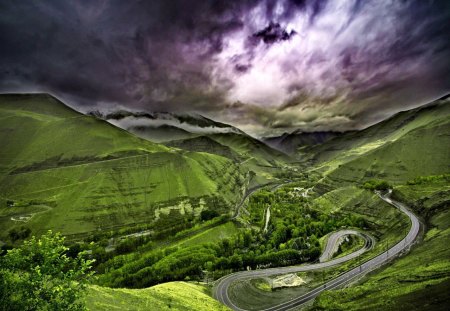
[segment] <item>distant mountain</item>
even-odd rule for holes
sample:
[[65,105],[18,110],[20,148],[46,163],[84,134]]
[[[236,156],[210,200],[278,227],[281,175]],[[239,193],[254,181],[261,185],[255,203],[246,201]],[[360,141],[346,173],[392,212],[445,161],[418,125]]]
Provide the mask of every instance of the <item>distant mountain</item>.
[[236,161],[239,160],[252,159],[252,163],[264,166],[276,165],[278,159],[287,160],[286,154],[269,146],[263,142],[230,125],[212,120],[197,114],[178,114],[163,112],[134,112],[122,110],[115,112],[104,114],[97,111],[89,113],[92,115],[105,120],[142,138],[155,142],[161,142],[168,146],[187,150],[221,155]]
[[300,130],[297,130],[291,133],[285,133],[281,136],[267,137],[262,139],[263,142],[276,149],[289,153],[294,153],[299,147],[306,146],[310,146],[314,145],[321,144],[335,137],[337,137],[343,134],[342,132],[328,131],[304,132]]
[[191,151],[212,153],[229,158],[235,161],[239,161],[242,157],[230,147],[219,143],[213,139],[209,137],[205,136],[196,137],[187,139],[175,140],[166,143],[167,146],[178,148]]
[[251,158],[260,165],[278,165],[275,163],[279,160],[288,160],[288,156],[284,153],[278,150],[274,149],[263,142],[246,134],[228,133],[217,133],[213,134],[209,134],[208,136],[223,145],[225,145],[233,149],[237,153],[244,157],[249,159]]
[[197,135],[189,132],[181,128],[174,126],[165,124],[158,127],[140,125],[138,126],[132,126],[127,128],[128,131],[134,134],[139,137],[155,142],[159,143],[164,142],[175,140],[186,139],[195,137]]
[[196,114],[180,114],[164,112],[137,112],[122,110],[106,113],[96,111],[88,112],[88,114],[107,121],[140,137],[155,142],[161,142],[191,138],[201,135],[215,133],[236,133],[243,134],[242,131],[230,125],[212,120],[203,116]]

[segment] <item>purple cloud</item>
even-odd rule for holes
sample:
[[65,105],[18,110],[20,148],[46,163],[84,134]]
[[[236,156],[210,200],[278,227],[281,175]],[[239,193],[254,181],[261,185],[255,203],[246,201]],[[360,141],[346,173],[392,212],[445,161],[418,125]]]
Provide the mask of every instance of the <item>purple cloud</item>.
[[236,1],[113,1],[65,2],[48,0],[36,2],[12,2],[2,5],[0,12],[0,74],[0,91],[48,91],[85,110],[101,107],[127,106],[141,110],[196,112],[247,129],[256,134],[299,127],[340,130],[364,127],[397,111],[423,103],[450,91],[450,3],[446,1],[324,1],[256,0]]

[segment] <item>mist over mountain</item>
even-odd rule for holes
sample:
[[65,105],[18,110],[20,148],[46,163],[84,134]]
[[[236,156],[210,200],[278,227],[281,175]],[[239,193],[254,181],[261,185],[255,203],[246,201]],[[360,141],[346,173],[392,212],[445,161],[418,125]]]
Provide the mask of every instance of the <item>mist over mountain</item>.
[[231,133],[244,134],[242,131],[230,125],[219,122],[213,120],[194,113],[186,114],[178,114],[166,112],[136,112],[124,110],[120,110],[111,112],[103,113],[97,110],[86,113],[88,114],[105,120],[114,125],[129,131],[137,135],[147,139],[159,142],[167,140],[173,140],[192,137],[205,134],[222,133]]

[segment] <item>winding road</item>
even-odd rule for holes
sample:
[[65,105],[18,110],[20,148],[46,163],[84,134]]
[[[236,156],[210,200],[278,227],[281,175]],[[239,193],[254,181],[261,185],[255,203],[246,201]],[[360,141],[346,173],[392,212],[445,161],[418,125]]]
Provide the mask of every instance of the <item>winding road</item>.
[[319,259],[319,262],[325,262],[332,258],[338,249],[339,246],[343,240],[343,238],[347,236],[352,235],[360,236],[365,239],[367,244],[367,240],[372,240],[372,244],[374,243],[374,239],[370,236],[364,233],[362,233],[356,230],[346,229],[348,230],[342,230],[332,233],[328,238],[326,247]]
[[[390,198],[391,190],[386,194],[377,193],[381,199],[397,208],[408,216],[411,222],[411,226],[409,232],[402,240],[386,251],[380,254],[358,266],[341,274],[332,280],[320,286],[313,289],[305,294],[275,306],[261,310],[263,311],[290,310],[311,301],[323,291],[333,289],[350,282],[359,276],[364,274],[381,266],[404,251],[407,251],[419,235],[420,227],[420,223],[417,217],[407,209],[405,205]],[[275,275],[293,273],[308,271],[334,266],[359,256],[372,246],[372,239],[366,239],[366,246],[351,254],[330,261],[307,265],[265,269],[261,270],[244,271],[231,274],[219,279],[214,288],[214,298],[236,311],[247,311],[234,305],[228,295],[228,289],[231,284],[237,281],[248,280],[254,278],[266,277]]]

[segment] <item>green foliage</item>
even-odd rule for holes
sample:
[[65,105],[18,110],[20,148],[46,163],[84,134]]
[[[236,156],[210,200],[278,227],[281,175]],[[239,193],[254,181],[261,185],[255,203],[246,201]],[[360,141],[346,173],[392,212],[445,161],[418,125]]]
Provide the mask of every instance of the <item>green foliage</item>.
[[8,235],[12,242],[16,242],[16,241],[25,239],[26,238],[30,236],[31,231],[29,228],[22,226],[19,228],[15,228],[11,229],[8,233]]
[[213,210],[202,210],[200,214],[200,219],[203,221],[210,220],[214,218],[219,216],[219,213],[217,211]]
[[209,289],[204,286],[192,283],[182,282],[170,282],[143,289],[115,289],[97,286],[90,286],[86,297],[88,310],[97,311],[120,311],[124,310],[133,311],[151,310],[164,311],[224,311],[231,310],[216,300],[209,296]]
[[407,181],[407,185],[418,185],[432,183],[443,181],[448,182],[450,182],[450,174],[443,174],[439,175],[423,176],[416,177],[415,179]]
[[8,251],[6,255],[0,259],[0,310],[85,310],[84,304],[81,299],[89,279],[93,273],[89,271],[92,261],[83,259],[82,254],[73,259],[65,254],[68,249],[64,244],[64,238],[59,234],[54,234],[50,231],[38,239],[34,237],[24,242],[20,247]]
[[393,187],[386,181],[384,180],[378,180],[374,179],[368,181],[363,184],[363,188],[370,190],[387,190]]

